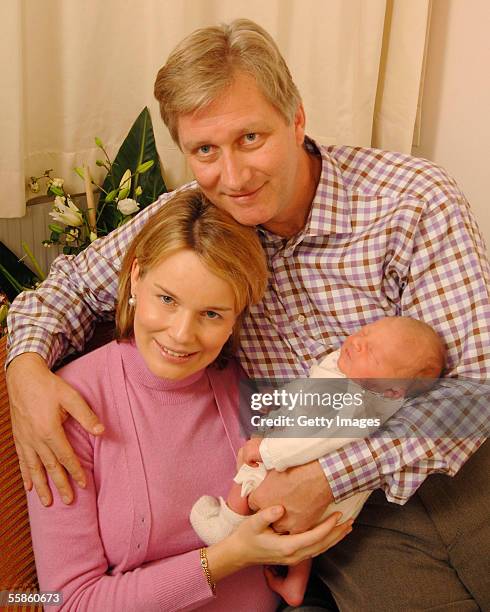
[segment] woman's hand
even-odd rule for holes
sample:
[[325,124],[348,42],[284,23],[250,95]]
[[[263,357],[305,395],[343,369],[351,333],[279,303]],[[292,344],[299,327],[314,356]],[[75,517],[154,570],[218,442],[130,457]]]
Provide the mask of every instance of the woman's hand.
[[341,513],[334,513],[321,523],[312,529],[299,534],[289,535],[280,535],[275,532],[270,525],[281,518],[285,509],[281,506],[274,506],[263,510],[248,518],[238,527],[236,531],[224,540],[209,547],[207,553],[209,567],[213,580],[217,582],[228,575],[252,565],[295,565],[307,558],[314,557],[324,552],[337,543],[352,531],[352,519],[337,526]]

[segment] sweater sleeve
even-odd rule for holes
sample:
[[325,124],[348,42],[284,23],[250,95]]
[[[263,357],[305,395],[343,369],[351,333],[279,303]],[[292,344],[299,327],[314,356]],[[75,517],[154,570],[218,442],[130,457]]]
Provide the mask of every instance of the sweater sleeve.
[[[122,573],[111,573],[98,525],[97,494],[94,478],[93,463],[94,450],[93,439],[71,418],[66,424],[65,430],[87,474],[87,486],[84,490],[75,486],[75,499],[71,505],[64,505],[56,495],[52,506],[48,508],[43,507],[34,491],[28,492],[28,503],[34,551],[41,590],[61,591],[63,600],[60,610],[103,610],[107,612],[125,610],[157,611],[189,610],[199,607],[212,600],[213,596],[200,565],[198,549],[176,556],[151,562]],[[120,503],[124,503],[124,495],[122,491]]]

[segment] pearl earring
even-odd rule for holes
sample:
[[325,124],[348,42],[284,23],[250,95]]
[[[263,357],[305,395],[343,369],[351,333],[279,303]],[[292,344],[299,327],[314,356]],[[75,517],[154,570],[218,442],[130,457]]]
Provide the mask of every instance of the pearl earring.
[[136,297],[134,295],[130,295],[132,296],[128,299],[128,303],[130,307],[135,307],[136,305]]

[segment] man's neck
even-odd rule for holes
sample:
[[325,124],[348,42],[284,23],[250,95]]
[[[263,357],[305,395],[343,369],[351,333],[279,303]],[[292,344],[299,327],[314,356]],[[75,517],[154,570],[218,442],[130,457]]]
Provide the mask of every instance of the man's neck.
[[321,156],[310,153],[304,148],[299,160],[296,192],[298,195],[292,212],[287,220],[268,223],[262,226],[270,232],[284,238],[291,238],[300,232],[305,226],[317,188],[320,178],[322,166],[322,160]]

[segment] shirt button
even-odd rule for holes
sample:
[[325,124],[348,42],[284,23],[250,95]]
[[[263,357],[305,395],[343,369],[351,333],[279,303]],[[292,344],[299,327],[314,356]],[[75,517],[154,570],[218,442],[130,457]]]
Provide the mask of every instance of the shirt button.
[[304,323],[306,319],[305,315],[301,314],[297,316],[297,319],[298,323],[302,324]]

